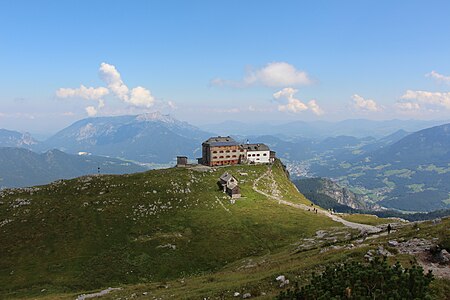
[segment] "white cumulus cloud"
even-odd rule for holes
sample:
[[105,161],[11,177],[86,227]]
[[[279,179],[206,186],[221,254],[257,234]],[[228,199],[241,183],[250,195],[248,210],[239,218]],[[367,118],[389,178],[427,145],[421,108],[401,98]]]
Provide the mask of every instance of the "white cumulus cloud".
[[85,108],[86,111],[88,115],[89,116],[91,117],[96,115],[98,111],[97,110],[94,106],[89,106]]
[[359,111],[368,112],[377,112],[382,111],[382,107],[375,102],[374,100],[370,99],[366,99],[361,96],[355,93],[352,97],[352,103],[354,108]]
[[317,103],[316,100],[311,100],[308,102],[308,106],[314,114],[318,115],[322,115],[324,113],[323,111]]
[[123,82],[120,74],[117,70],[114,65],[112,65],[105,63],[101,63],[99,70],[99,75],[100,79],[104,81],[107,85],[110,90],[120,99],[126,102],[129,98],[129,89]]
[[82,98],[88,100],[96,100],[100,99],[108,94],[109,94],[109,90],[107,88],[101,87],[96,88],[90,87],[85,87],[85,86],[81,84],[79,88],[61,88],[56,91],[56,96],[60,98],[64,98],[77,97]]
[[149,108],[155,104],[155,99],[149,90],[141,86],[130,89],[123,81],[120,74],[114,65],[105,63],[101,63],[99,70],[99,77],[108,87],[87,87],[82,85],[78,88],[61,88],[56,91],[56,96],[59,98],[80,98],[88,100],[97,100],[97,107],[91,106],[86,107],[85,109],[89,116],[97,115],[99,109],[105,107],[104,97],[111,93],[120,100],[132,107],[143,108]]
[[271,87],[296,86],[312,84],[312,81],[306,72],[297,69],[291,64],[284,62],[272,62],[258,69],[249,70],[243,79],[239,81],[233,81],[220,78],[216,78],[211,81],[211,84],[219,86],[225,86],[225,85],[237,87],[243,87],[255,85],[261,85]]
[[80,98],[88,100],[92,100],[97,101],[97,109],[93,106],[89,106],[85,108],[86,112],[87,112],[88,116],[93,116],[97,114],[99,109],[105,106],[104,100],[102,98],[109,94],[109,90],[104,87],[96,87],[98,88],[90,87],[85,87],[84,85],[80,85],[80,88],[61,88],[56,91],[56,96],[59,98]]
[[125,102],[138,107],[145,107],[149,108],[153,105],[155,100],[153,96],[151,95],[150,91],[140,86],[137,87],[132,89],[129,97]]
[[112,65],[105,63],[101,63],[99,70],[99,74],[101,79],[106,83],[108,87],[118,98],[124,102],[133,106],[140,107],[144,107],[148,108],[154,105],[155,99],[149,90],[144,88],[140,86],[134,88],[130,90],[127,85],[125,85],[122,79],[120,74],[114,65]]
[[424,76],[430,77],[441,83],[443,83],[450,84],[450,76],[447,76],[440,74],[434,70]]
[[407,90],[401,99],[408,100],[416,100],[417,102],[426,106],[436,107],[441,108],[450,109],[450,92],[439,92],[419,91]]
[[287,112],[298,113],[310,109],[314,114],[319,115],[323,114],[322,110],[317,103],[316,100],[311,100],[306,104],[300,100],[295,97],[295,95],[299,90],[289,87],[281,90],[273,94],[274,99],[275,99],[279,102],[278,106],[278,110],[282,112]]
[[417,111],[421,109],[420,104],[419,104],[415,102],[405,101],[401,101],[403,102],[398,102],[397,101],[396,106],[399,110],[408,112],[413,111]]

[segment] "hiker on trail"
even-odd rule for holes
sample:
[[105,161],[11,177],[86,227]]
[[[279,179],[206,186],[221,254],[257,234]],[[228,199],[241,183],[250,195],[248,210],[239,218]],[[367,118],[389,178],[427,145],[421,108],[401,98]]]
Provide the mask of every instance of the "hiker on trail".
[[390,224],[388,224],[387,229],[389,235],[390,233],[392,229],[392,228]]

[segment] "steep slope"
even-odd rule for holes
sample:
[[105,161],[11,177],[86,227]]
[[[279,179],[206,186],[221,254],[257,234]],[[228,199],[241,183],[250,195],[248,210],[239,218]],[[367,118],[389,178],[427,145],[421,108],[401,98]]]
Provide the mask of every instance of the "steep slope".
[[38,142],[34,139],[32,137],[29,133],[20,133],[20,132],[3,129],[0,129],[0,147],[21,147],[25,148],[30,149],[37,146]]
[[439,164],[443,163],[446,164],[450,162],[450,124],[441,125],[429,128],[413,133],[403,138],[397,142],[389,146],[374,153],[368,158],[372,161],[380,163],[395,163],[401,165],[412,165],[436,163]]
[[405,137],[411,133],[401,129],[400,129],[400,130],[379,139],[374,142],[364,146],[360,149],[362,150],[366,153],[375,151],[380,149],[391,145],[397,142]]
[[147,169],[132,163],[116,159],[96,156],[74,155],[67,154],[58,150],[52,150],[42,154],[39,154],[23,148],[0,148],[0,188],[11,187],[19,187],[46,184],[58,179],[67,179],[90,174],[96,174],[99,167],[102,174],[119,174],[141,172]]
[[[343,226],[326,217],[280,204],[253,191],[253,182],[267,171],[268,166],[235,166],[215,169],[200,168],[196,169],[174,168],[121,176],[88,176],[40,187],[1,191],[0,226],[2,241],[0,245],[0,273],[1,291],[3,295],[16,296],[45,288],[48,292],[69,291],[138,282],[156,282],[216,270],[226,264],[248,256],[263,255],[292,243],[302,237],[313,237],[317,230]],[[230,172],[239,179],[243,198],[233,203],[218,189],[217,179],[225,171]],[[277,163],[272,171],[280,187],[281,192],[290,202],[310,204],[291,184],[281,165]]]
[[362,197],[357,195],[346,188],[340,186],[331,180],[324,178],[307,178],[303,179],[298,179],[293,181],[293,182],[299,190],[302,193],[309,199],[321,207],[333,209],[340,212],[345,212],[352,211],[352,209],[359,209],[366,210],[371,208],[371,205],[365,201]]
[[200,155],[200,143],[210,135],[184,122],[179,121],[169,116],[158,113],[150,113],[136,116],[103,117],[83,119],[62,130],[46,141],[43,146],[47,149],[56,148],[73,154],[81,151],[95,154],[122,158],[149,163],[166,163],[174,161],[176,155],[187,155],[194,158]]

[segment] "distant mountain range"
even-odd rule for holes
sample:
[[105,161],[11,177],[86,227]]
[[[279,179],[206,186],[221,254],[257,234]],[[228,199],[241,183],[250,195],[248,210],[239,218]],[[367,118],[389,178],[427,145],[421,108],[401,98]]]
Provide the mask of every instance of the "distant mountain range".
[[19,147],[26,148],[30,149],[36,146],[39,142],[34,139],[29,133],[22,133],[15,131],[8,130],[4,129],[0,129],[0,147]]
[[[158,113],[151,113],[134,116],[127,116],[88,118],[79,121],[60,131],[45,141],[40,142],[32,138],[30,134],[6,130],[0,130],[0,151],[0,187],[20,187],[47,183],[56,179],[69,178],[96,173],[99,166],[104,173],[119,174],[137,172],[148,169],[133,163],[127,162],[121,159],[143,163],[166,164],[173,163],[178,155],[188,155],[191,159],[201,155],[201,143],[211,135],[185,122],[179,121],[169,116]],[[93,154],[91,155],[74,155],[76,154]]]
[[79,121],[62,130],[43,143],[43,147],[47,149],[56,148],[69,153],[87,152],[100,155],[122,158],[147,163],[167,163],[175,160],[177,155],[186,155],[190,157],[201,156],[201,142],[211,135],[191,125],[159,113],[143,114],[145,115],[90,118]]
[[0,188],[11,187],[21,187],[45,184],[60,179],[67,179],[77,177],[84,175],[101,173],[104,174],[119,174],[141,172],[147,170],[147,168],[128,162],[117,159],[90,155],[75,155],[67,154],[58,150],[53,150],[40,154],[31,151],[23,148],[0,148]]
[[200,127],[205,131],[214,132],[218,134],[227,135],[231,132],[236,135],[241,135],[245,136],[250,135],[275,135],[282,138],[287,137],[301,137],[321,140],[328,137],[345,136],[350,136],[360,138],[371,136],[377,138],[381,138],[400,130],[412,132],[444,123],[443,121],[402,120],[396,120],[378,121],[362,119],[352,119],[337,122],[319,121],[307,122],[299,121],[284,123],[272,123],[268,122],[248,124],[248,123],[233,121],[228,121],[216,124],[204,125]]
[[407,136],[394,143],[388,147],[378,150],[368,157],[371,161],[379,163],[391,163],[402,164],[409,166],[419,164],[431,164],[429,163],[445,164],[450,163],[450,123],[418,131]]
[[[426,211],[450,208],[450,124],[444,124],[409,134],[397,133],[395,139],[389,139],[385,145],[371,152],[353,150],[354,155],[345,159],[328,159],[323,156],[310,164],[310,174],[334,178],[345,184],[351,186],[360,193],[366,194],[383,206],[402,210],[419,211]],[[402,135],[406,135],[398,141],[394,140]]]

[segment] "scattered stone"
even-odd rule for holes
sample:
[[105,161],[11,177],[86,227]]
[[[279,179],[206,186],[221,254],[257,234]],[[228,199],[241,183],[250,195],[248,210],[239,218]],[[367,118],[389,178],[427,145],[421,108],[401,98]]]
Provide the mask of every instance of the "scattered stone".
[[398,248],[400,253],[413,255],[419,253],[421,253],[428,250],[433,246],[433,242],[429,240],[414,238],[412,239],[398,244],[397,247]]
[[439,218],[437,219],[432,220],[433,225],[436,225],[442,222],[442,219]]
[[14,200],[12,204],[11,202],[11,207],[13,208],[17,208],[22,206],[26,206],[31,204],[31,200],[18,198]]
[[371,251],[369,250],[364,256],[364,257],[367,261],[371,261],[373,260],[373,256]]
[[379,255],[386,256],[392,256],[392,255],[388,250],[384,249],[384,247],[383,246],[379,246],[377,250],[377,254]]
[[397,247],[399,243],[395,240],[391,240],[389,241],[388,242],[388,246],[393,247]]
[[170,244],[160,245],[155,248],[168,248],[174,250],[176,250],[176,245],[171,244],[169,243]]
[[279,275],[281,276],[276,277],[276,281],[277,281],[281,284],[279,285],[280,287],[281,288],[289,284],[289,280],[287,279],[286,278],[284,275]]
[[250,293],[246,293],[244,294],[243,294],[242,298],[245,299],[251,298],[251,294]]
[[442,264],[448,264],[450,261],[450,253],[445,249],[443,249],[438,253],[437,258],[439,263]]
[[2,221],[0,221],[0,227],[2,227],[7,224],[13,221],[12,219],[6,219]]
[[121,290],[121,288],[112,288],[110,287],[106,289],[96,293],[86,294],[79,295],[76,299],[77,300],[82,300],[94,298],[101,297],[113,291],[117,290]]
[[240,293],[238,292],[234,292],[234,297],[239,297],[240,295]]

